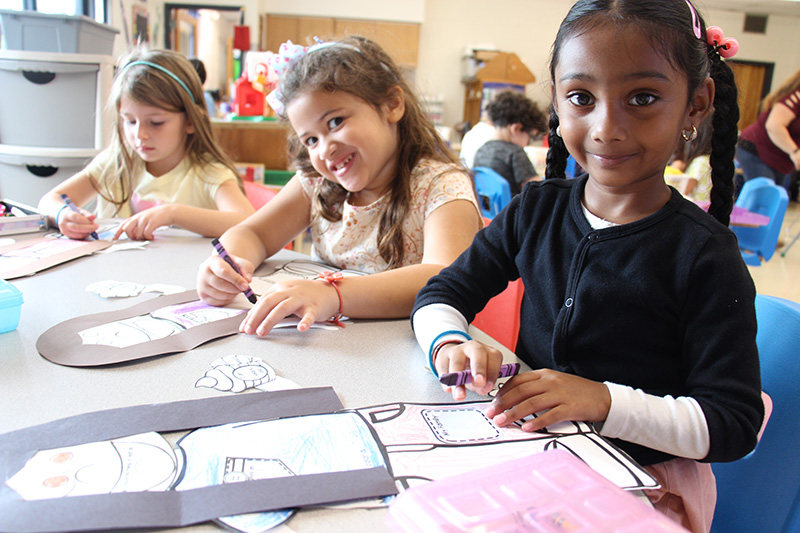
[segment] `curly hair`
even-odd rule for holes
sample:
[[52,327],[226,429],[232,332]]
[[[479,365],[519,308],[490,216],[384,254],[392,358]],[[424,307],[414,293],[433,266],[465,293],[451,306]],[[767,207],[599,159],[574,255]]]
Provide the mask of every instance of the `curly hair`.
[[490,120],[496,127],[505,127],[517,123],[521,124],[522,130],[530,133],[535,131],[544,132],[547,128],[547,118],[534,102],[521,93],[513,90],[505,90],[498,93],[487,106],[487,112]]

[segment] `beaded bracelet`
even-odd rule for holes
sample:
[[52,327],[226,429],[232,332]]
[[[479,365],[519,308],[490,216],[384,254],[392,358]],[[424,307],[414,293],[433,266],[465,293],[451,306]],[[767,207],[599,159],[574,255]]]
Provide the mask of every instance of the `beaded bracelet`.
[[344,278],[341,272],[334,272],[326,271],[319,274],[317,278],[327,282],[336,290],[339,302],[338,312],[334,316],[327,320],[327,322],[343,328],[345,325],[340,321],[343,316],[343,309],[341,292],[336,283]]
[[439,376],[435,366],[435,358],[438,353],[439,348],[453,341],[445,341],[439,344],[439,340],[448,335],[454,334],[462,336],[467,340],[473,340],[466,332],[458,330],[447,330],[437,335],[431,344],[428,355],[428,361],[429,367],[434,375],[438,378]]

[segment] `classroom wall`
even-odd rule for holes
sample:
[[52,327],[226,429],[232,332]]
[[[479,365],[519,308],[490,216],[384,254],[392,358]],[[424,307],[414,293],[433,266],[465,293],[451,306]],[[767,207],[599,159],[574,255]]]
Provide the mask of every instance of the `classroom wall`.
[[[327,0],[208,0],[208,4],[245,6],[245,23],[251,27],[251,39],[257,40],[260,13],[272,13],[367,18],[421,23],[419,61],[415,79],[421,93],[444,96],[444,125],[451,126],[462,121],[464,89],[460,81],[462,69],[461,63],[466,47],[470,45],[490,44],[504,51],[516,53],[537,78],[537,82],[527,88],[528,95],[543,106],[549,103],[549,77],[547,70],[550,48],[559,24],[574,0],[409,0],[338,0],[334,2]],[[800,17],[770,15],[766,35],[747,34],[742,31],[744,13],[740,12],[702,9],[702,1],[696,1],[708,23],[722,27],[726,35],[736,37],[741,45],[737,59],[775,63],[773,89],[800,67],[800,45],[797,30],[800,25]],[[163,46],[164,0],[122,0],[129,25],[132,5],[145,6],[150,12],[151,34],[155,37],[154,46]],[[112,26],[122,29],[122,15],[119,2],[112,2]],[[115,41],[115,54],[125,50],[125,31]],[[191,0],[196,5],[205,0]]]
[[[550,49],[560,23],[574,0],[493,0],[489,3],[484,0],[425,0],[425,21],[421,28],[420,57],[415,79],[422,93],[441,94],[445,97],[444,124],[451,126],[461,121],[463,116],[464,88],[459,81],[461,73],[461,57],[466,46],[471,44],[492,43],[500,50],[516,53],[538,80],[527,89],[528,96],[543,106],[549,105],[549,80],[548,65]],[[700,9],[707,23],[721,27],[727,36],[736,37],[740,44],[740,51],[736,59],[775,63],[773,89],[779,85],[800,67],[800,38],[797,30],[800,26],[800,17],[784,16],[769,16],[766,35],[747,34],[743,32],[744,13]]]

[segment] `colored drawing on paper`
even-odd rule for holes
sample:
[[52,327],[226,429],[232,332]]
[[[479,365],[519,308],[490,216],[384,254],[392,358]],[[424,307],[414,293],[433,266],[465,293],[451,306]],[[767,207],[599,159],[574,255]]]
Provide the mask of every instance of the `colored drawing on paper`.
[[69,447],[39,451],[29,460],[21,470],[13,475],[6,483],[25,500],[34,500],[124,492],[167,491],[175,481],[180,469],[177,456],[164,438],[155,432],[144,434]]

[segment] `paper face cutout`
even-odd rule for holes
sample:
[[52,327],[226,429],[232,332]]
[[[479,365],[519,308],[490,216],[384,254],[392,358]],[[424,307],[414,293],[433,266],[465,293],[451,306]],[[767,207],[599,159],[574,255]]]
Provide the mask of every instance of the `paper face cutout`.
[[62,448],[39,451],[26,463],[25,467],[5,482],[25,500],[33,500],[123,492],[164,491],[170,488],[177,479],[180,470],[178,458],[166,440],[159,434],[152,432],[144,434]]
[[200,302],[195,290],[182,293],[155,298],[121,311],[82,316],[61,323],[44,332],[37,341],[37,349],[42,356],[55,363],[70,366],[96,366],[116,363],[164,354],[185,351],[212,339],[237,333],[244,309],[231,306],[220,308],[209,306]]
[[8,280],[33,274],[56,265],[90,254],[108,247],[112,243],[107,241],[83,241],[51,237],[40,237],[23,240],[0,248],[0,278]]

